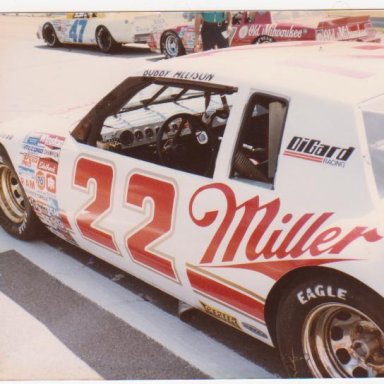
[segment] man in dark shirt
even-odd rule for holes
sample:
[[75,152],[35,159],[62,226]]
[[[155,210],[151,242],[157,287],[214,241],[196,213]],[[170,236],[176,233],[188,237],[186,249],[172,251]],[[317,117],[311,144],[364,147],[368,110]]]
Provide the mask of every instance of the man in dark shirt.
[[202,12],[195,15],[195,51],[199,50],[200,36],[201,36],[202,47],[204,51],[216,48],[225,48],[229,46],[229,35],[231,28],[231,12]]

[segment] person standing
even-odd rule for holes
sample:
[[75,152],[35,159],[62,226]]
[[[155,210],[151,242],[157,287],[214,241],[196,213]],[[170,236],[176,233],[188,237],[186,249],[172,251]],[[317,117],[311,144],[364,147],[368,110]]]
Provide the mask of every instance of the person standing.
[[204,51],[217,48],[224,48],[229,47],[229,35],[231,28],[231,12],[202,12],[195,15],[195,41],[194,45],[195,51],[199,50],[200,38],[201,37],[202,47]]

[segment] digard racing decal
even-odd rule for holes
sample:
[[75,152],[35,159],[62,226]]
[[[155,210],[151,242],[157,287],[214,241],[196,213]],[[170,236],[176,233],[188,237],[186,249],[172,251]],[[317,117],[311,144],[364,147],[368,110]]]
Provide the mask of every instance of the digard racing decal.
[[285,156],[289,156],[311,161],[344,168],[346,163],[354,151],[354,147],[343,148],[322,143],[320,140],[305,138],[297,136],[294,136],[283,153]]
[[210,73],[191,72],[185,71],[158,70],[146,70],[143,72],[143,76],[150,77],[162,77],[186,80],[210,81],[214,78],[214,74]]

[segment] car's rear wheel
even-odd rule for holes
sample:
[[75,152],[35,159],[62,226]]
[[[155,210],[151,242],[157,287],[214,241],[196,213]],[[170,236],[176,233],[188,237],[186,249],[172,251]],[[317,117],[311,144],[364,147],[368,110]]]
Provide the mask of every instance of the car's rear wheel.
[[181,40],[175,33],[171,31],[166,31],[168,32],[165,32],[161,39],[161,51],[165,56],[167,58],[172,58],[180,56],[185,55],[185,50]]
[[271,36],[265,35],[259,35],[253,42],[253,44],[262,44],[273,43],[275,41]]
[[43,38],[46,43],[49,47],[56,47],[60,45],[60,43],[58,39],[55,31],[52,25],[53,24],[47,23],[43,26],[42,35],[43,33]]
[[96,31],[96,41],[99,48],[102,52],[107,53],[111,53],[113,52],[117,49],[119,45],[114,39],[111,34],[106,27],[102,26],[100,26]]
[[353,281],[334,274],[321,274],[304,280],[291,290],[283,297],[279,306],[277,321],[277,339],[282,360],[290,375],[294,377],[326,377],[341,378],[384,377],[384,320],[382,314],[384,303],[383,299],[373,292]]
[[18,177],[6,154],[3,150],[0,150],[0,221],[1,225],[7,232],[16,237],[23,240],[30,240],[36,237],[45,230],[33,210],[21,185]]

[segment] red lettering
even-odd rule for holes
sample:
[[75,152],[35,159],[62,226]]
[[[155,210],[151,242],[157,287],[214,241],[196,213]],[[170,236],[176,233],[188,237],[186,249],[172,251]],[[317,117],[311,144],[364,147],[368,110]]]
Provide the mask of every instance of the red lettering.
[[357,227],[352,230],[338,242],[330,248],[330,253],[335,254],[339,254],[343,250],[351,243],[360,237],[364,238],[368,242],[375,242],[381,240],[383,237],[377,233],[377,230],[375,229],[366,230],[366,227]]
[[194,223],[202,227],[210,226],[216,219],[219,212],[215,211],[206,212],[204,216],[200,219],[197,219],[193,213],[193,205],[197,196],[206,190],[211,189],[216,189],[225,195],[227,206],[226,213],[222,222],[203,256],[201,263],[212,263],[217,251],[217,250],[229,228],[234,218],[236,210],[236,199],[232,189],[224,184],[218,183],[205,186],[197,190],[192,197],[189,206],[189,213]]
[[[206,212],[200,220],[193,214],[193,206],[198,196],[206,190],[218,190],[226,197],[226,211],[222,213],[223,218],[200,262],[203,263],[213,263],[219,248],[223,249],[222,262],[233,262],[243,241],[246,241],[245,256],[250,261],[254,261],[262,256],[266,260],[275,257],[282,259],[289,257],[294,259],[306,254],[316,257],[325,253],[332,254],[338,254],[358,238],[362,238],[368,242],[375,242],[384,238],[378,234],[376,229],[368,229],[364,227],[356,227],[342,238],[342,228],[336,227],[329,228],[320,232],[320,228],[333,216],[334,212],[325,212],[316,217],[314,213],[306,213],[296,220],[290,229],[279,228],[273,229],[280,211],[280,202],[278,198],[264,204],[260,202],[259,196],[254,197],[239,205],[237,204],[235,195],[231,188],[223,184],[218,183],[202,187],[195,192],[190,202],[189,210],[191,218],[196,225],[203,227],[211,226],[216,220],[219,214],[219,210]],[[287,213],[280,219],[282,224],[289,224],[293,219],[292,213]],[[225,248],[222,244],[232,226],[233,232]],[[245,239],[248,230],[256,220],[256,226],[249,238]],[[235,218],[243,209],[242,216],[234,225]],[[312,218],[313,222],[309,224]]]

